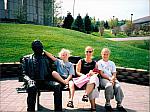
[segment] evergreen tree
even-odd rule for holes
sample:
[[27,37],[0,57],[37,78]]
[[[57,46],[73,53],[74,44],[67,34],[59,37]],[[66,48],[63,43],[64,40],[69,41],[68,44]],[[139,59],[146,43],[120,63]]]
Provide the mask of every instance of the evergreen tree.
[[97,22],[96,20],[95,29],[94,31],[97,32],[99,31],[100,23],[99,18]]
[[109,29],[109,26],[107,20],[104,25],[105,29]]
[[84,19],[84,24],[85,32],[89,34],[91,31],[91,21],[87,13]]
[[64,20],[63,28],[71,29],[71,26],[74,20],[70,12],[67,14],[67,18],[66,16]]
[[80,15],[79,13],[72,26],[73,31],[74,30],[81,31],[83,31],[83,21],[81,16]]

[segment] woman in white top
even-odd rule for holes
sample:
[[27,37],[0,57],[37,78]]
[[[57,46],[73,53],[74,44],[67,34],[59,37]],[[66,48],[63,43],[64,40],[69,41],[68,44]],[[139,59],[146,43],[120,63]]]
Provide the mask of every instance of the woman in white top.
[[126,112],[126,111],[121,104],[124,96],[122,90],[120,86],[120,84],[116,77],[116,67],[114,62],[109,60],[110,52],[111,51],[107,48],[103,48],[101,52],[102,59],[98,61],[98,69],[100,70],[101,80],[100,79],[101,86],[105,88],[105,100],[106,98],[105,108],[107,111],[111,111],[113,110],[110,104],[110,100],[114,98],[114,95],[117,102],[117,109],[122,112]]

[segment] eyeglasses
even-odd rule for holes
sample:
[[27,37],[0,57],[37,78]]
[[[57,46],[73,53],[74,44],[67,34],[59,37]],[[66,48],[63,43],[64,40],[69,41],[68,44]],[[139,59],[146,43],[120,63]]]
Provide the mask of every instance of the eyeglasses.
[[91,53],[94,51],[86,51],[87,54],[88,52]]

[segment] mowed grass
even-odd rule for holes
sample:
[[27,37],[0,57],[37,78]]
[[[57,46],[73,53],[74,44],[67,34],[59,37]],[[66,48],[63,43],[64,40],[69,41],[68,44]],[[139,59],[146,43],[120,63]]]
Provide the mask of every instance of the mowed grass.
[[98,32],[93,32],[92,35],[105,38],[126,38],[127,36],[125,33],[121,32],[117,33],[116,37],[115,35],[111,33],[111,30],[106,30],[105,28],[103,35],[104,36],[100,36],[100,33]]
[[97,60],[101,59],[100,52],[103,47],[109,47],[111,51],[111,55],[110,59],[114,61],[115,62],[117,66],[133,68],[144,69],[149,70],[149,54],[148,50],[143,49],[128,45],[123,43],[110,41],[97,36],[93,36],[93,35],[67,29],[45,26],[36,25],[24,24],[0,24],[0,40],[1,38],[0,45],[0,52],[1,50],[0,57],[0,62],[15,62],[19,61],[20,57],[32,53],[31,44],[33,40],[37,39],[41,40],[44,46],[44,49],[50,52],[56,56],[58,56],[58,53],[63,47],[72,51],[72,55],[84,57],[84,48],[89,45],[93,47],[95,49],[94,52],[94,56],[93,58]]
[[122,41],[121,43],[127,44],[138,48],[150,50],[150,40],[133,40],[131,41]]

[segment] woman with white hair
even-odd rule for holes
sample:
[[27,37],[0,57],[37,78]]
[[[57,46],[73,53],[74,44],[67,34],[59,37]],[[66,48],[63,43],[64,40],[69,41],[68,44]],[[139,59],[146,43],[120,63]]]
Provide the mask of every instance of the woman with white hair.
[[55,57],[50,53],[46,51],[45,52],[46,55],[54,61],[54,63],[56,66],[57,71],[53,71],[52,74],[53,77],[65,86],[69,86],[69,100],[67,106],[73,108],[74,108],[73,102],[74,90],[74,84],[72,80],[70,79],[72,79],[72,75],[75,75],[74,67],[72,63],[68,61],[68,59],[70,56],[70,51],[66,49],[63,48],[59,53],[59,58],[61,59],[59,59]]

